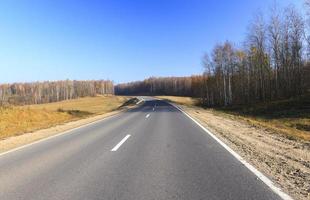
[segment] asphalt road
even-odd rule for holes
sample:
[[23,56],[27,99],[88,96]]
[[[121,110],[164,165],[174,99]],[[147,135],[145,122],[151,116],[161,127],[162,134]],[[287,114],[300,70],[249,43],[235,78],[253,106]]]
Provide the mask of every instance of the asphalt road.
[[74,130],[70,132],[0,156],[0,200],[7,200],[23,199],[30,200],[51,200],[72,199],[77,200],[122,199],[126,200],[173,199],[196,200],[200,199],[221,200],[233,199],[238,200],[259,200],[280,199],[275,193],[212,138],[181,112],[166,102],[157,100],[149,100],[137,108],[114,116],[102,121]]

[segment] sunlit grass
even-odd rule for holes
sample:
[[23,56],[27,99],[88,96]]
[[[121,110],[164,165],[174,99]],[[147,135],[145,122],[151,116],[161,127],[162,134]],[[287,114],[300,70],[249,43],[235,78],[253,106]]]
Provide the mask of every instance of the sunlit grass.
[[196,105],[198,103],[198,99],[192,98],[193,97],[188,97],[172,96],[156,96],[156,98],[167,100],[175,103],[183,105],[192,106]]
[[85,112],[92,114],[102,114],[113,110],[118,108],[120,106],[127,100],[130,98],[128,97],[118,96],[114,96],[110,95],[112,96],[106,96],[88,97],[70,100],[51,103],[45,104],[41,104],[26,106],[22,106],[25,108],[29,108],[37,110],[45,109],[49,111],[56,111],[60,109],[66,111],[73,110],[77,110]]
[[[237,119],[241,119],[246,121],[252,125],[262,127],[284,135],[290,139],[301,139],[305,140],[310,141],[310,108],[309,95],[305,96],[292,99],[271,102],[269,103],[262,103],[250,106],[238,106],[222,108],[206,109],[216,114],[222,115],[226,115],[228,117],[234,117]],[[193,106],[197,105],[197,99],[189,97],[160,96],[159,96],[159,98],[166,99],[173,102],[187,106],[193,107]]]
[[89,97],[71,100],[52,103],[24,106],[18,106],[0,107],[0,139],[2,139],[13,136],[20,135],[24,133],[31,132],[41,129],[50,127],[67,122],[83,118],[89,116],[107,113],[117,109],[128,99],[128,97],[114,96],[99,96],[97,97]]

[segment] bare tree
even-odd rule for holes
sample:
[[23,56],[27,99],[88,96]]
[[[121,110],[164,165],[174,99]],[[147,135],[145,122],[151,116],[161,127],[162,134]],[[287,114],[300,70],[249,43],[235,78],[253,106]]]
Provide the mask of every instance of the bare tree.
[[281,61],[280,57],[281,39],[281,17],[276,4],[274,6],[271,10],[271,15],[268,27],[269,39],[269,40],[271,51],[272,65],[274,69],[275,75],[275,96],[278,97],[279,95],[279,85],[280,87],[279,81],[279,77]]
[[260,13],[256,15],[254,20],[250,26],[248,36],[248,40],[250,60],[250,65],[252,78],[255,86],[255,91],[253,95],[258,97],[259,101],[266,101],[267,95],[268,80],[267,80],[270,75],[269,57],[266,52],[266,26],[263,17],[264,16]]
[[46,103],[77,98],[81,97],[90,96],[94,96],[98,94],[114,94],[114,86],[112,81],[98,80],[100,81],[73,81],[68,80],[64,81],[57,81],[51,82],[47,81],[43,82],[25,83],[1,84],[0,87],[0,105],[7,104],[16,104],[20,105],[29,104],[35,104]]
[[289,27],[289,40],[291,55],[291,62],[289,72],[289,79],[291,83],[290,92],[296,94],[294,93],[301,94],[302,92],[302,81],[303,77],[301,72],[302,70],[302,54],[304,30],[305,30],[304,25],[304,21],[302,17],[295,7],[291,6],[292,7],[288,7],[286,11],[288,27]]
[[310,0],[305,0],[305,3],[306,13],[308,17],[307,19],[308,35],[306,32],[306,40],[308,44],[308,48],[307,46],[308,50],[307,52],[308,56],[308,60],[310,56]]

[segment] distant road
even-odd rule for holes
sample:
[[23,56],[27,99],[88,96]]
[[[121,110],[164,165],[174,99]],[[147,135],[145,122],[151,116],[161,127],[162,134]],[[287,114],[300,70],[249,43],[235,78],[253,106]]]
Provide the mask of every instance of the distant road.
[[59,200],[63,199],[84,200],[143,200],[156,199],[213,200],[260,200],[281,199],[275,193],[209,135],[204,132],[201,128],[176,108],[165,102],[148,98],[148,100],[139,107],[87,126],[76,129],[70,132],[26,147],[0,156],[0,200],[7,200],[25,199],[30,200]]

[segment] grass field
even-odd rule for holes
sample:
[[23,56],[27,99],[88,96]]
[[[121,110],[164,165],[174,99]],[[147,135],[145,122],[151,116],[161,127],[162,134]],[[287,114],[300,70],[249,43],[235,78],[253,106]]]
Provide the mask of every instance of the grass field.
[[193,106],[197,105],[198,101],[199,100],[191,97],[187,97],[171,96],[154,96],[157,98],[163,99],[169,101],[182,105]]
[[277,130],[279,132],[283,133],[289,137],[293,139],[297,137],[303,139],[310,140],[310,95],[307,95],[299,97],[285,100],[275,101],[267,103],[262,103],[254,105],[244,106],[243,107],[239,106],[217,109],[226,113],[236,115],[246,119],[251,123],[260,125]]
[[126,102],[130,97],[114,96],[98,96],[96,97],[89,97],[71,100],[52,103],[34,105],[22,106],[0,107],[0,139],[3,139],[12,136],[20,135],[24,133],[30,132],[41,129],[50,127],[67,122],[75,120],[84,118],[89,116],[102,114],[110,112],[116,110]]
[[[267,128],[275,132],[283,134],[292,140],[297,138],[305,140],[310,141],[310,94],[305,96],[281,101],[276,101],[268,103],[264,103],[248,106],[238,106],[222,108],[208,109],[218,115],[225,115],[228,117],[233,117],[244,120],[253,125],[262,127]],[[197,105],[197,99],[188,97],[160,96],[158,98],[166,99],[171,101],[177,103],[188,106],[193,106]]]

